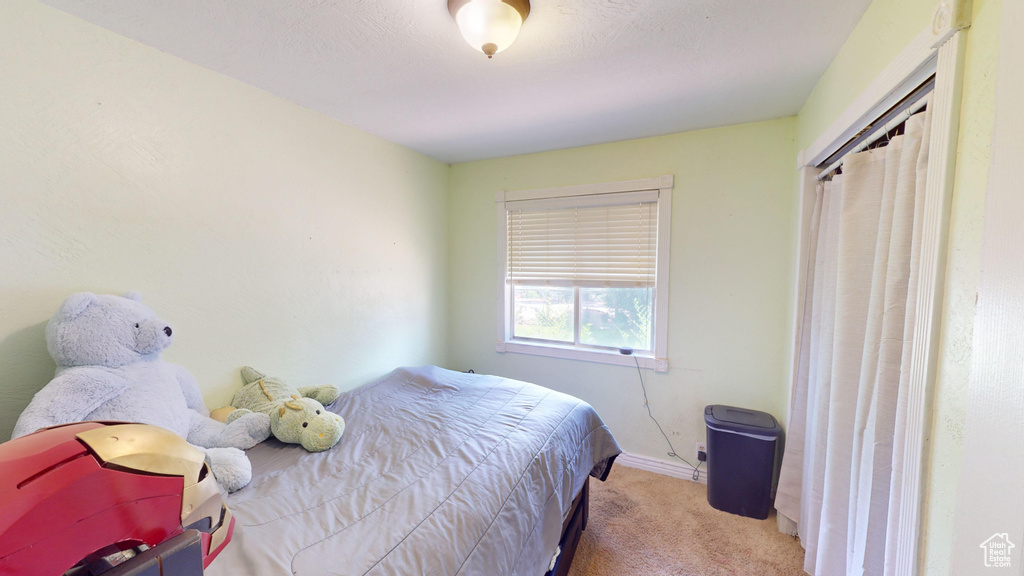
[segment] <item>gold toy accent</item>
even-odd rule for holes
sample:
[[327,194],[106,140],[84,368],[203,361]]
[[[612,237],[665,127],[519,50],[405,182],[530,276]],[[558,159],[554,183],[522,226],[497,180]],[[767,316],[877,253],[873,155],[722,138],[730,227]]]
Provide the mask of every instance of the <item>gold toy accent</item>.
[[121,424],[88,430],[75,436],[88,446],[104,463],[112,464],[132,470],[160,474],[184,476],[186,488],[197,483],[202,469],[205,464],[205,457],[203,453],[190,445],[179,436],[162,428],[141,424]]

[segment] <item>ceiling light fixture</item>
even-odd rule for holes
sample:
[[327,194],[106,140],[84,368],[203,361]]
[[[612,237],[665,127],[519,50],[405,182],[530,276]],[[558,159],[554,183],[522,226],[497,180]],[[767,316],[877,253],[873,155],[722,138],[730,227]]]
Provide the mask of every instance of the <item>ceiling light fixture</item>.
[[490,59],[494,54],[502,51],[514,42],[519,33],[521,27],[530,12],[530,0],[448,0],[448,8],[466,41],[475,49],[482,51]]

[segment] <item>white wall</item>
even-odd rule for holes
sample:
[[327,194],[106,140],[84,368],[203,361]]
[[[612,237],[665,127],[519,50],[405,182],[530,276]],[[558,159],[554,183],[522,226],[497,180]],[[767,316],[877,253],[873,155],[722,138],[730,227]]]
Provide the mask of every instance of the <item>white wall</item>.
[[447,201],[448,166],[212,72],[144,46],[30,0],[6,0],[0,4],[0,263],[0,384],[6,401],[0,407],[0,439],[7,438],[18,414],[55,368],[45,349],[43,325],[65,296],[76,291],[119,292],[134,289],[175,329],[177,340],[164,357],[187,367],[198,377],[211,407],[226,403],[241,382],[237,370],[247,363],[301,385],[331,382],[346,388],[361,384],[401,364],[444,363],[447,314]]
[[706,404],[729,404],[767,411],[781,418],[787,383],[791,289],[794,263],[795,223],[794,118],[608,144],[453,165],[450,197],[451,285],[450,357],[453,368],[477,370],[534,382],[577,396],[594,405],[626,451],[667,460],[665,441],[646,415],[636,369],[602,364],[494,351],[497,316],[497,228],[494,192],[605,182],[674,175],[668,342],[669,373],[644,372],[653,410],[681,455],[694,461],[695,441],[705,439],[703,411]]

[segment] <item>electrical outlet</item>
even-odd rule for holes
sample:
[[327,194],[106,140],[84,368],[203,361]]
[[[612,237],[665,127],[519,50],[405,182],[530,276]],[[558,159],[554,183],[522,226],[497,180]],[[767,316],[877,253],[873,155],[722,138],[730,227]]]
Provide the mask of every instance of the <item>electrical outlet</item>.
[[696,452],[698,456],[698,458],[700,453],[706,453],[706,446],[704,442],[698,442],[700,441],[696,442]]

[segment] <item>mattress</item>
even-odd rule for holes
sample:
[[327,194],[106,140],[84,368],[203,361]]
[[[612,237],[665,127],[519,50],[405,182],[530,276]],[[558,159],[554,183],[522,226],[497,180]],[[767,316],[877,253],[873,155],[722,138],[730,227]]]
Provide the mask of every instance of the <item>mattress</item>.
[[329,409],[345,417],[347,428],[339,444],[329,451],[314,454],[272,439],[246,452],[253,463],[253,481],[226,499],[237,520],[233,540],[206,571],[210,576],[246,575],[544,575],[555,554],[565,516],[588,474],[601,478],[620,450],[611,433],[591,406],[579,399],[529,383],[497,377],[454,372],[435,367],[399,368],[380,380],[343,394]]

